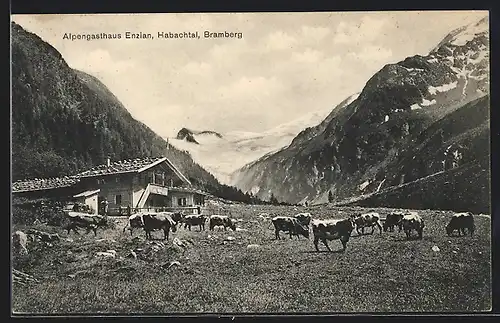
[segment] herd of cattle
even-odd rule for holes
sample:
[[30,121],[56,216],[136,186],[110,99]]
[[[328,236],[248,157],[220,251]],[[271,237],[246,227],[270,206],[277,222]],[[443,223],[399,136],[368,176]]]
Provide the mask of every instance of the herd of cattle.
[[[409,240],[414,230],[420,240],[422,238],[425,225],[424,221],[417,212],[409,211],[407,212],[393,212],[388,214],[383,224],[380,214],[375,212],[356,214],[352,215],[345,219],[325,219],[321,220],[312,218],[310,213],[300,213],[292,217],[280,216],[272,218],[272,222],[275,228],[275,233],[276,239],[280,239],[279,231],[289,232],[291,239],[293,235],[309,238],[309,225],[312,224],[312,231],[314,238],[314,245],[317,251],[319,251],[318,244],[320,240],[330,252],[331,250],[326,241],[339,240],[342,244],[342,251],[345,251],[353,230],[355,229],[358,235],[365,235],[365,228],[371,228],[371,235],[377,226],[380,232],[394,231],[396,225],[399,229],[399,233],[403,230]],[[461,212],[453,215],[445,229],[448,235],[452,235],[454,231],[458,231],[459,235],[468,233],[472,235],[475,229],[474,219],[472,213],[468,212]]]
[[[413,211],[388,213],[384,222],[379,213],[373,212],[352,215],[344,219],[313,219],[311,213],[300,213],[293,216],[274,216],[271,221],[274,226],[276,239],[280,240],[280,231],[287,232],[291,240],[294,235],[299,239],[300,234],[308,239],[311,225],[315,249],[319,251],[318,244],[320,240],[330,252],[331,250],[326,241],[340,240],[344,252],[354,229],[358,235],[365,235],[365,228],[370,228],[372,235],[376,226],[380,232],[393,232],[396,227],[405,233],[408,239],[412,236],[412,232],[416,232],[418,238],[422,239],[424,226],[424,221],[418,213]],[[200,231],[205,230],[205,224],[208,220],[210,231],[217,227],[229,228],[236,232],[236,220],[226,215],[185,215],[181,212],[139,212],[129,217],[126,225],[123,229],[123,233],[128,229],[132,235],[134,229],[143,228],[146,234],[146,239],[151,239],[151,232],[155,230],[164,230],[164,239],[168,240],[170,231],[177,232],[177,226],[183,226],[190,231],[192,226],[198,226]],[[77,228],[85,228],[88,234],[91,230],[97,235],[96,228],[107,225],[107,216],[92,215],[76,212],[67,212],[68,223],[65,228],[69,234],[72,230],[78,234]],[[473,234],[475,230],[474,217],[470,212],[454,213],[445,229],[447,234],[452,235],[456,230],[459,235]]]

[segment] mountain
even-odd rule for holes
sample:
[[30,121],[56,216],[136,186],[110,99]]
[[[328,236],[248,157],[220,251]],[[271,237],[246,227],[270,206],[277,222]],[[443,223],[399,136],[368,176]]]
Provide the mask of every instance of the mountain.
[[203,131],[194,131],[186,128],[182,128],[178,133],[176,139],[181,140],[185,140],[192,143],[199,144],[195,139],[195,135],[212,135],[219,138],[222,138],[222,135],[214,131],[207,131],[209,130]]
[[[245,132],[235,131],[222,134],[212,131],[195,131],[184,128],[179,131],[176,138],[168,138],[169,143],[181,150],[189,151],[195,161],[216,176],[218,180],[226,184],[232,185],[232,175],[234,171],[248,163],[257,159],[267,154],[275,152],[291,143],[292,139],[305,127],[316,125],[327,116],[332,110],[329,108],[309,113],[289,122],[284,123],[266,131],[260,133],[254,132]],[[358,93],[348,98],[338,105],[338,107],[348,104],[357,97]]]
[[[378,186],[372,193],[360,196],[352,201],[345,201],[338,204],[345,205],[376,206],[382,205],[386,206],[414,208],[467,210],[479,213],[490,213],[490,174],[489,94],[465,105],[439,120],[420,134],[418,142],[409,152],[387,168],[384,183],[378,182],[370,183],[365,187]],[[441,162],[446,161],[446,153],[458,151],[462,155],[458,167],[447,167]]]
[[113,159],[127,159],[139,157],[165,155],[198,187],[215,193],[222,188],[216,178],[194,162],[189,154],[167,145],[165,141],[144,124],[134,119],[119,100],[96,78],[86,73],[71,68],[56,49],[36,35],[25,30],[16,23],[11,23],[12,71],[12,179],[51,177],[68,175],[104,162],[108,154]]
[[[272,193],[281,201],[296,203],[307,201],[320,203],[326,202],[330,191],[334,200],[338,201],[383,190],[394,185],[402,185],[441,170],[442,161],[453,152],[463,157],[455,167],[465,167],[471,163],[479,163],[482,158],[489,159],[489,148],[483,144],[489,137],[489,97],[485,96],[489,91],[489,46],[488,19],[484,18],[480,21],[451,32],[426,56],[416,55],[394,64],[388,64],[370,78],[356,100],[340,109],[336,109],[319,125],[305,130],[296,136],[288,147],[244,166],[235,173],[233,184],[245,191],[251,191],[259,198],[268,199]],[[464,195],[458,193],[452,196],[439,195],[446,205],[452,205],[455,198]],[[475,146],[478,141],[482,143],[479,149]],[[460,189],[468,189],[464,183]]]

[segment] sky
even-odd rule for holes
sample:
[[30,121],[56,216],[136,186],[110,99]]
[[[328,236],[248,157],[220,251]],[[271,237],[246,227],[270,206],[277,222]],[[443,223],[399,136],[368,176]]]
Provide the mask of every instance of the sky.
[[[199,130],[212,130],[224,133],[235,131],[263,132],[312,112],[333,108],[347,97],[362,90],[366,82],[386,64],[395,63],[415,54],[425,55],[433,48],[453,29],[475,22],[488,15],[488,11],[446,11],[436,12],[401,11],[395,12],[255,13],[228,13],[53,15],[12,15],[11,19],[27,30],[36,34],[57,49],[70,66],[93,75],[103,82],[119,99],[131,114],[163,137],[173,137],[183,127]],[[122,33],[122,39],[94,40],[69,40],[63,38],[64,34],[92,34],[101,33]],[[201,39],[158,39],[157,32],[197,32],[201,35]],[[243,38],[203,38],[204,30],[212,32],[241,32]],[[151,33],[155,39],[124,39],[125,31]]]

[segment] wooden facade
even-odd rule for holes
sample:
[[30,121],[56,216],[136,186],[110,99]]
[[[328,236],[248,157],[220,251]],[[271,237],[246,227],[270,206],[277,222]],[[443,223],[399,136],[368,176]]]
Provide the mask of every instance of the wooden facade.
[[79,186],[83,189],[99,189],[99,203],[106,200],[109,214],[115,213],[132,212],[143,209],[186,207],[204,206],[204,194],[191,189],[191,182],[178,171],[175,167],[166,157],[153,159],[130,161],[128,167],[119,168],[114,166],[123,162],[108,163],[107,167],[92,171],[81,173]]
[[87,205],[90,209],[92,213],[93,214],[97,214],[99,205],[98,204],[98,195],[100,191],[98,188],[97,190],[93,190],[87,191],[82,192],[73,196],[73,200],[76,202]]
[[[193,189],[189,180],[165,157],[148,158],[119,161],[112,163],[108,159],[107,164],[97,166],[74,176],[78,180],[69,190],[75,199],[84,199],[85,204],[91,203],[93,208],[97,202],[97,207],[102,213],[101,206],[106,205],[108,214],[125,214],[143,209],[168,208],[190,208],[195,210],[204,205],[205,193]],[[85,192],[96,192],[96,201],[87,200]]]

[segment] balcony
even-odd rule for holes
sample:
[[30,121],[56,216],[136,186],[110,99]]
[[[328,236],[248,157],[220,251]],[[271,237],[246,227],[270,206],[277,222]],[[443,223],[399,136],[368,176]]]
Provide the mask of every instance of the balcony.
[[166,196],[168,196],[168,187],[162,186],[157,184],[149,183],[146,189],[147,190],[149,190],[149,193]]

